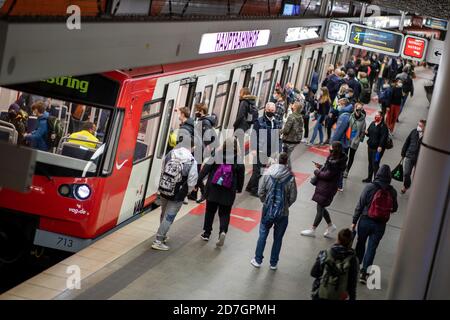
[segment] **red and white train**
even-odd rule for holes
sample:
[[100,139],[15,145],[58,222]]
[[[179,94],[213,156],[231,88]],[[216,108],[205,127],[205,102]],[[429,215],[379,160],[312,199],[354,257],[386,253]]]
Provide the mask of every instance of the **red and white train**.
[[[195,102],[204,102],[209,106],[209,110],[218,116],[217,130],[231,127],[237,112],[239,89],[247,85],[258,98],[258,107],[262,109],[277,83],[293,82],[298,88],[309,81],[314,68],[324,77],[328,65],[346,61],[351,53],[349,48],[322,42],[312,44],[272,49],[195,61],[126,70],[119,70],[93,75],[54,78],[44,81],[15,85],[0,90],[1,111],[5,111],[18,95],[24,92],[48,98],[65,126],[65,134],[75,131],[80,119],[96,122],[100,140],[99,147],[94,150],[74,145],[63,139],[58,150],[51,152],[37,151],[36,169],[29,192],[21,193],[5,189],[0,190],[0,248],[2,261],[12,261],[23,251],[27,244],[75,252],[85,247],[94,240],[145,210],[155,201],[158,181],[170,131],[179,125],[176,107],[183,106],[191,107]],[[80,105],[84,118],[74,118]]]

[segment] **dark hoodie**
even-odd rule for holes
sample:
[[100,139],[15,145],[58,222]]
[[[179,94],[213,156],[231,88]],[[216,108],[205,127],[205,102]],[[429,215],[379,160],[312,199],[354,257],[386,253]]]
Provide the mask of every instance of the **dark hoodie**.
[[201,123],[201,128],[196,128],[197,130],[201,130],[201,136],[204,146],[207,146],[216,140],[216,134],[214,130],[215,124],[216,126],[217,118],[213,115],[207,115],[199,118],[198,119],[197,125]]
[[255,105],[257,97],[251,95],[247,95],[240,99],[240,102],[237,115],[235,121],[233,125],[234,130],[236,130],[240,129],[244,131],[247,131],[250,127],[252,123],[248,121],[248,117],[251,112],[251,107]]
[[391,171],[389,165],[382,165],[377,173],[374,181],[366,186],[361,195],[355,210],[353,217],[353,224],[357,224],[357,223],[361,216],[367,216],[369,207],[376,192],[379,188],[388,189],[391,193],[393,200],[393,212],[396,212],[398,208],[397,193],[395,189],[390,185],[391,181]]
[[318,178],[314,194],[312,200],[316,202],[323,207],[328,207],[331,203],[336,193],[337,193],[340,177],[344,170],[346,169],[347,157],[344,153],[337,159],[331,156],[328,157],[326,162],[321,170],[315,170],[314,175]]
[[183,137],[188,136],[190,136],[192,140],[193,138],[194,140],[195,129],[194,125],[194,121],[192,118],[188,118],[185,122],[181,124],[179,130],[177,140],[177,144],[183,142]]
[[[346,258],[351,255],[353,255],[351,262],[350,268],[348,272],[348,277],[347,292],[350,300],[356,300],[356,291],[359,263],[357,258],[353,249],[345,247],[339,244],[334,244],[330,250],[332,255],[334,259],[338,260],[342,260]],[[313,285],[312,293],[313,299],[318,299],[318,290],[320,285],[321,277],[323,276],[324,268],[324,263],[327,257],[328,252],[324,250],[320,252],[313,267],[311,271],[311,276],[315,278]]]

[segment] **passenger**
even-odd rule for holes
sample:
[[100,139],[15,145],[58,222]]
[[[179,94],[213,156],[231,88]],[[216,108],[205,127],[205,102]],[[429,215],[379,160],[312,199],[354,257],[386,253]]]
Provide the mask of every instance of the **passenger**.
[[370,67],[371,71],[369,77],[370,89],[372,93],[373,87],[373,86],[378,75],[380,70],[380,64],[378,60],[378,57],[376,53],[372,53],[372,55],[370,61]]
[[279,132],[281,128],[281,124],[275,117],[275,112],[276,108],[275,104],[268,102],[265,107],[264,115],[258,119],[253,128],[254,132],[251,143],[251,147],[255,156],[257,157],[256,161],[253,165],[253,170],[252,175],[245,190],[257,198],[258,186],[259,180],[261,176],[261,169],[267,164],[269,159],[272,155],[281,151],[281,145],[279,137]]
[[361,92],[358,100],[364,104],[369,104],[371,101],[371,91],[370,84],[367,78],[367,73],[363,72],[360,72],[359,75],[359,81],[361,85]]
[[[356,254],[360,263],[362,263],[362,267],[360,273],[360,283],[367,283],[367,273],[368,269],[373,263],[378,245],[384,234],[386,226],[391,213],[396,212],[398,208],[397,198],[397,194],[394,188],[390,185],[391,181],[391,171],[389,165],[382,165],[376,175],[374,182],[366,186],[362,192],[354,213],[353,219],[352,230],[356,230],[356,224],[358,224],[357,235]],[[366,244],[368,239],[367,250],[366,252]]]
[[305,98],[304,103],[304,105],[301,112],[303,117],[304,129],[304,137],[302,140],[303,143],[306,143],[309,136],[309,126],[310,114],[314,111],[316,107],[316,103],[317,103],[314,96],[315,94],[309,86],[305,85],[302,92]]
[[413,170],[416,166],[421,144],[426,125],[426,120],[421,119],[419,122],[417,128],[412,130],[408,136],[402,148],[401,155],[403,159],[404,173],[404,184],[401,190],[402,195],[410,188],[411,184],[411,175]]
[[[199,103],[195,105],[196,129],[197,131],[201,131],[196,135],[201,136],[203,145],[203,151],[207,148],[213,148],[213,145],[216,139],[216,134],[214,130],[215,124],[216,126],[217,118],[213,115],[208,115],[208,107],[203,103]],[[189,194],[188,199],[193,200],[199,203],[203,202],[205,199],[205,186],[202,179],[198,179],[197,185],[193,191]],[[202,195],[200,199],[197,198],[197,192],[199,188]],[[197,169],[199,173],[203,163],[199,163]],[[213,155],[213,150],[210,150],[209,154]]]
[[[289,82],[285,85],[284,94],[286,98],[286,106],[288,106],[295,102],[296,100],[295,94],[295,90],[294,85],[290,82]],[[286,107],[285,109],[287,109]]]
[[326,86],[328,89],[330,96],[331,101],[334,101],[337,95],[340,88],[344,81],[341,77],[341,70],[339,69],[335,69],[333,74],[330,75],[327,79]]
[[24,138],[26,131],[27,122],[28,118],[28,114],[24,110],[20,109],[19,105],[15,103],[12,103],[8,109],[8,114],[4,118],[0,119],[11,124],[16,128],[18,135],[17,145],[22,145],[25,143]]
[[[408,63],[403,69],[403,72],[397,75],[396,79],[400,79],[402,82],[403,93],[400,107],[400,111],[399,115],[401,113],[406,103],[408,97],[410,94],[412,98],[414,94],[414,84],[411,75],[411,67]],[[398,123],[398,118],[397,121]]]
[[256,268],[260,268],[264,257],[263,255],[267,238],[272,227],[274,227],[274,239],[271,252],[270,265],[270,270],[276,270],[279,259],[283,237],[288,225],[289,207],[297,200],[297,187],[294,176],[291,171],[288,165],[288,155],[283,152],[279,154],[278,164],[273,164],[267,169],[262,178],[259,185],[258,194],[260,199],[263,204],[262,215],[259,232],[259,236],[255,253],[255,257],[251,260],[251,264]]
[[37,102],[40,101],[44,102],[44,105],[46,109],[48,100],[45,97],[26,93],[22,93],[19,97],[15,103],[19,106],[21,110],[25,111],[28,115],[32,114],[32,105]]
[[[178,109],[180,125],[180,127],[178,131],[177,140],[177,144],[181,143],[185,143],[185,142],[183,142],[185,138],[191,139],[192,142],[194,140],[195,132],[195,125],[194,121],[190,116],[190,109],[187,107],[182,107]],[[190,147],[188,146],[192,143],[191,142],[186,142],[186,147]]]
[[392,88],[390,84],[388,79],[383,80],[385,81],[380,90],[378,96],[379,103],[383,114],[387,114],[387,110],[390,106],[390,102],[392,97]]
[[326,208],[331,204],[336,193],[337,193],[339,181],[345,169],[347,161],[347,157],[343,152],[341,142],[334,142],[330,147],[330,154],[323,166],[315,162],[316,169],[314,173],[313,183],[316,187],[312,200],[317,203],[317,213],[312,228],[300,232],[304,236],[315,237],[316,230],[323,217],[328,225],[323,237],[332,237],[332,235],[336,229],[336,227],[332,222],[329,213]]
[[312,92],[314,96],[317,92],[319,84],[319,75],[317,71],[318,70],[314,70],[312,74],[311,82],[310,87],[311,92],[312,90]]
[[[236,138],[228,138],[224,143],[221,149],[216,155],[214,162],[205,164],[199,176],[199,181],[207,177],[206,194],[206,210],[203,231],[201,238],[206,241],[209,241],[216,212],[218,211],[220,224],[219,235],[219,239],[215,246],[219,247],[223,246],[228,229],[230,218],[231,210],[236,197],[236,193],[241,193],[243,188],[245,176],[245,167],[241,158],[240,160],[238,141]],[[232,148],[232,150],[227,150],[227,148]]]
[[330,110],[331,106],[331,101],[327,87],[322,87],[321,91],[321,96],[319,99],[317,110],[317,114],[316,123],[314,127],[313,134],[310,141],[307,145],[309,146],[313,145],[318,133],[319,133],[319,144],[322,145],[323,143],[323,129],[322,129],[324,125],[325,119]]
[[366,78],[368,78],[371,72],[371,62],[368,55],[366,55],[362,60],[358,69],[358,78],[361,79],[361,73],[365,73],[366,74]]
[[385,56],[382,61],[380,66],[380,70],[378,74],[377,93],[379,96],[380,94],[380,92],[386,80],[390,80],[388,78],[388,73],[389,69],[388,64],[389,60],[388,56]]
[[246,132],[256,120],[258,117],[258,111],[255,106],[256,101],[257,97],[253,96],[249,88],[244,87],[240,90],[239,99],[239,106],[238,111],[233,127],[235,131],[239,129]]
[[[353,232],[349,229],[342,229],[338,234],[337,243],[333,245],[330,249],[321,251],[320,252],[311,271],[311,276],[315,278],[312,291],[312,300],[356,300],[356,291],[359,267],[359,262],[356,256],[355,251],[351,248],[353,240]],[[339,269],[339,274],[334,271]]]
[[275,91],[273,95],[274,100],[276,101],[275,104],[276,108],[275,115],[275,119],[282,123],[283,119],[283,118],[286,112],[287,111],[285,106],[286,104],[286,98],[283,92],[279,89],[275,89]]
[[391,134],[394,132],[395,127],[400,111],[403,95],[403,88],[402,90],[403,85],[401,80],[397,79],[394,84],[389,105],[387,109],[386,118],[386,124]]
[[353,91],[354,95],[357,99],[359,99],[361,92],[361,86],[360,82],[356,79],[356,75],[354,69],[349,69],[347,72],[348,77],[347,84]]
[[68,142],[71,143],[83,146],[88,148],[95,149],[97,148],[99,140],[95,135],[96,131],[96,126],[94,123],[87,121],[82,124],[82,130],[78,132],[72,133],[69,137]]
[[368,183],[372,182],[373,175],[378,171],[380,162],[383,156],[389,133],[388,129],[386,125],[383,120],[383,117],[381,111],[377,111],[374,121],[371,123],[365,133],[368,138],[367,144],[368,146],[368,177],[361,182]]
[[36,130],[29,134],[24,134],[24,140],[30,143],[30,147],[43,151],[48,151],[48,145],[47,141],[48,137],[48,124],[47,122],[49,115],[47,111],[45,111],[45,105],[43,101],[38,101],[33,104],[31,108],[33,115],[37,116],[38,120],[38,125]]
[[349,88],[346,93],[345,96],[349,101],[349,103],[353,105],[354,107],[358,101],[357,100],[354,94],[354,90],[351,88]]
[[363,110],[363,104],[357,102],[355,109],[350,118],[349,128],[349,135],[350,133],[349,140],[350,140],[349,147],[350,147],[349,152],[349,156],[346,170],[344,173],[344,178],[347,178],[353,163],[355,155],[360,143],[364,141],[365,134],[366,128],[366,116]]
[[[160,225],[152,245],[153,249],[166,251],[170,249],[166,244],[167,234],[174,220],[182,205],[185,198],[194,188],[197,182],[198,175],[197,168],[197,163],[191,152],[193,148],[187,148],[185,143],[179,143],[174,149],[167,154],[163,162],[161,177],[159,183],[159,191],[161,207]],[[192,141],[191,147],[195,146]]]
[[343,84],[339,90],[338,94],[337,94],[335,99],[333,102],[333,106],[330,110],[325,121],[327,133],[327,139],[324,144],[330,144],[330,142],[332,135],[332,130],[337,121],[339,116],[339,112],[338,107],[340,99],[344,99],[346,97],[346,93],[349,88],[348,84]]
[[349,70],[352,69],[354,70],[355,66],[356,58],[356,56],[352,55],[350,60],[345,64],[345,68],[347,72],[347,74]]
[[301,103],[297,101],[291,105],[292,113],[288,117],[286,123],[281,131],[283,144],[283,151],[287,153],[289,158],[289,165],[291,155],[296,146],[301,143],[302,138],[303,134],[303,117],[299,109],[303,109]]

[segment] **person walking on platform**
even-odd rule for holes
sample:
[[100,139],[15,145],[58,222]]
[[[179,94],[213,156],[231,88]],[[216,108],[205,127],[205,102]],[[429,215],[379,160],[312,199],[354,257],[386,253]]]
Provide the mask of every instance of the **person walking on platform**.
[[317,213],[312,228],[300,232],[304,236],[315,237],[316,230],[323,218],[324,218],[328,226],[324,235],[326,237],[332,237],[332,235],[336,229],[336,227],[332,222],[328,211],[326,208],[332,203],[333,199],[337,192],[339,181],[345,169],[347,161],[347,157],[343,152],[342,146],[340,142],[334,142],[330,147],[330,154],[324,165],[315,163],[316,169],[311,183],[316,186],[312,200],[317,203]]
[[349,140],[349,156],[347,166],[343,176],[345,178],[347,178],[353,163],[355,155],[360,143],[364,141],[365,134],[366,128],[366,116],[363,110],[363,104],[359,103],[356,103],[354,110],[350,118],[349,124],[349,128],[346,133],[347,137]]
[[393,88],[391,86],[388,79],[385,79],[384,83],[379,90],[378,97],[378,101],[380,105],[383,115],[387,114],[387,110],[390,106],[392,95]]
[[389,60],[388,56],[385,56],[382,61],[380,65],[380,69],[378,75],[377,87],[376,91],[378,96],[379,96],[384,83],[387,81],[385,80],[389,81],[388,76],[389,67],[388,66]]
[[402,85],[403,93],[400,108],[399,114],[402,112],[407,100],[410,94],[412,98],[414,94],[414,83],[411,74],[412,74],[411,69],[411,65],[407,64],[403,69],[403,72],[397,75],[396,78],[402,81],[403,87]]
[[282,136],[283,146],[283,151],[287,153],[289,158],[289,165],[290,163],[291,155],[296,146],[301,142],[303,134],[303,117],[299,110],[303,108],[302,107],[300,102],[294,102],[291,106],[292,113],[288,117],[286,122],[284,126],[280,132]]
[[276,101],[275,104],[276,108],[275,115],[275,119],[277,120],[281,123],[285,114],[287,111],[285,106],[286,104],[286,98],[283,92],[279,89],[275,89],[275,91],[273,95],[273,99]]
[[356,75],[354,69],[351,69],[347,70],[347,75],[348,77],[347,84],[353,91],[354,97],[356,97],[356,99],[359,99],[361,92],[361,86],[360,82],[356,79]]
[[186,141],[180,143],[171,151],[167,154],[163,162],[162,171],[158,189],[161,203],[161,208],[160,225],[152,245],[153,249],[166,251],[170,249],[165,243],[167,238],[167,234],[176,216],[180,209],[187,194],[193,190],[196,185],[198,176],[197,167],[197,163],[191,152],[195,142],[191,140],[191,149],[186,148]]
[[410,188],[411,184],[411,178],[412,172],[416,165],[424,132],[425,130],[426,122],[427,121],[423,119],[419,121],[417,128],[412,130],[408,136],[402,148],[401,155],[403,159],[404,173],[404,183],[401,192],[403,194]]
[[384,154],[385,149],[387,141],[389,135],[389,131],[385,123],[384,123],[381,111],[377,111],[374,121],[370,124],[365,133],[368,138],[367,144],[368,146],[368,177],[361,182],[368,183],[372,182],[373,175],[377,173],[379,168],[380,162]]
[[393,87],[390,101],[389,106],[387,109],[386,118],[386,124],[391,134],[394,132],[395,127],[400,111],[403,95],[403,84],[401,80],[397,79],[394,83]]
[[216,212],[218,211],[220,222],[219,239],[216,245],[219,247],[223,246],[228,229],[230,218],[231,210],[236,197],[236,193],[241,193],[243,188],[245,176],[245,167],[239,153],[238,140],[235,138],[228,138],[224,143],[222,147],[217,153],[213,162],[209,162],[205,164],[199,176],[199,180],[203,180],[208,175],[205,193],[206,199],[206,210],[203,231],[201,238],[206,241],[209,241]]
[[233,127],[235,131],[239,129],[245,132],[247,131],[258,117],[258,111],[255,105],[257,97],[252,95],[250,89],[245,87],[240,90],[239,97],[239,106],[236,118],[234,122]]
[[326,116],[329,112],[331,105],[331,101],[328,90],[325,86],[321,88],[322,93],[317,105],[316,113],[317,113],[316,119],[316,123],[313,130],[313,134],[310,141],[307,145],[313,145],[318,133],[319,133],[319,143],[323,145],[323,128]]
[[314,93],[310,87],[306,85],[303,89],[303,96],[305,97],[304,102],[303,109],[302,107],[301,113],[303,117],[304,129],[304,137],[302,140],[303,143],[306,143],[308,141],[309,133],[309,128],[310,114],[315,111],[314,110],[317,102],[316,101],[314,97]]
[[251,260],[251,264],[256,268],[260,268],[264,257],[263,255],[267,238],[272,227],[274,227],[274,239],[271,252],[270,265],[270,270],[276,270],[281,249],[283,237],[288,226],[289,214],[289,207],[297,200],[297,187],[294,176],[291,171],[288,165],[288,155],[284,152],[279,154],[278,164],[272,164],[265,172],[259,184],[258,195],[263,204],[262,215],[259,232],[259,236],[255,253],[255,257]]
[[269,159],[272,155],[281,152],[281,146],[280,135],[281,123],[275,117],[276,106],[273,102],[268,102],[265,107],[265,112],[256,122],[253,127],[253,131],[251,139],[251,148],[254,156],[256,156],[256,163],[253,164],[253,170],[252,175],[247,185],[246,190],[252,195],[256,197],[258,196],[258,185],[261,175],[261,169],[268,163]]
[[360,263],[362,263],[362,267],[360,271],[360,283],[366,283],[368,275],[367,273],[368,269],[373,263],[378,245],[384,235],[387,223],[390,217],[391,213],[396,212],[398,208],[397,197],[397,193],[394,188],[390,185],[391,181],[391,168],[387,165],[382,165],[376,175],[374,182],[366,186],[362,192],[354,213],[353,219],[352,230],[356,229],[358,223],[357,234],[356,254]]
[[342,229],[338,234],[337,243],[332,246],[329,250],[320,251],[311,272],[311,276],[315,278],[312,290],[312,300],[356,300],[356,291],[359,267],[359,262],[354,251],[351,247],[353,242],[353,232],[349,229]]

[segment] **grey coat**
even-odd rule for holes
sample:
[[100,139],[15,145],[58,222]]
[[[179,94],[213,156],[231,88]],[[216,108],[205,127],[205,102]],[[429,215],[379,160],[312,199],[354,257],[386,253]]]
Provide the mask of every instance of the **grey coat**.
[[355,114],[353,113],[350,118],[349,126],[353,129],[350,130],[355,131],[356,131],[356,133],[352,140],[351,138],[350,144],[350,148],[357,150],[359,146],[360,143],[364,141],[366,126],[366,116],[363,112],[358,120],[357,118],[356,120]]

